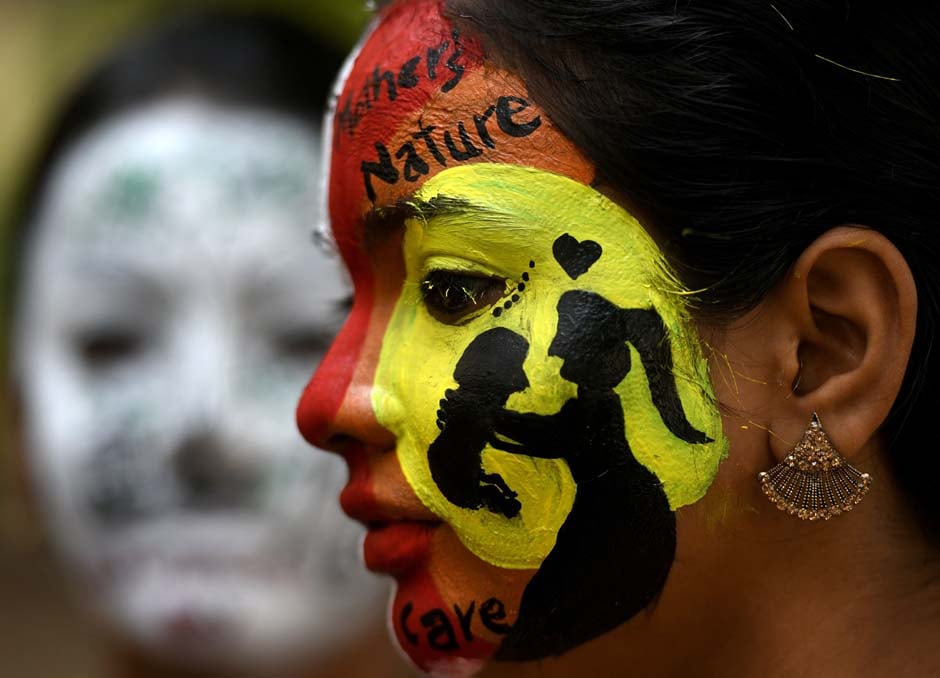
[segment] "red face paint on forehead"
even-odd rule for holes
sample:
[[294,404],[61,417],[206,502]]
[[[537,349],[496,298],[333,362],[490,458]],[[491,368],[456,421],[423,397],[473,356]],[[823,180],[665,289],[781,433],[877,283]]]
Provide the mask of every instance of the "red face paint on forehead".
[[443,170],[463,164],[483,162],[525,165],[562,174],[586,184],[593,179],[593,168],[528,95],[526,87],[518,77],[489,63],[478,40],[460,34],[443,14],[443,0],[405,0],[388,7],[355,60],[337,102],[333,121],[330,190],[330,210],[334,235],[342,248],[346,240],[356,241],[362,217],[372,208],[391,205],[412,194],[427,180]]

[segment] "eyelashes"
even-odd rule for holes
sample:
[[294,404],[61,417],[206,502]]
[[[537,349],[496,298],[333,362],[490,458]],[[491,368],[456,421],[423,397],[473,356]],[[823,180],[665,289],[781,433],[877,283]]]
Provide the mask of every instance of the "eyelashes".
[[431,316],[443,323],[456,324],[468,318],[477,311],[488,308],[499,301],[506,292],[506,281],[500,278],[480,276],[441,270],[436,270],[429,273],[420,284],[422,298]]

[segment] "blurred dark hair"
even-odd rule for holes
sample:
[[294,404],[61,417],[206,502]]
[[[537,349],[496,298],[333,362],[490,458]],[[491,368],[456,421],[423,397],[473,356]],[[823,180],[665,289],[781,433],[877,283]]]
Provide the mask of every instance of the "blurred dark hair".
[[87,75],[64,101],[34,165],[20,191],[18,208],[14,211],[11,234],[10,263],[6,268],[7,295],[15,295],[24,244],[49,175],[62,152],[91,128],[106,119],[142,105],[176,95],[192,95],[223,104],[265,109],[289,115],[316,131],[320,129],[330,87],[341,62],[341,56],[295,22],[270,13],[206,10],[184,14],[125,42]]
[[488,45],[493,56],[524,78],[533,98],[597,166],[599,181],[618,190],[665,239],[666,253],[694,294],[694,312],[704,321],[728,320],[754,307],[782,278],[804,249],[827,229],[843,224],[860,224],[885,234],[903,253],[915,277],[919,298],[916,338],[905,383],[883,430],[888,434],[895,474],[932,533],[940,539],[940,495],[933,486],[940,469],[940,429],[933,420],[940,408],[940,357],[932,350],[940,314],[940,5],[836,0],[776,0],[772,3],[743,0],[445,0],[450,13]]

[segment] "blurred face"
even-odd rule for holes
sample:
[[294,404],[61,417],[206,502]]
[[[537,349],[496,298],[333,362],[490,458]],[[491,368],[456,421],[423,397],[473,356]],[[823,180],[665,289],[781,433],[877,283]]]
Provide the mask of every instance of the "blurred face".
[[726,450],[705,364],[679,286],[654,242],[633,216],[591,187],[594,168],[531,99],[521,79],[489,62],[478,44],[456,32],[435,0],[397,3],[386,11],[348,70],[334,116],[329,203],[332,231],[356,286],[352,313],[300,403],[298,418],[307,440],[342,452],[352,472],[341,499],[346,512],[367,525],[365,564],[398,582],[390,617],[398,643],[419,667],[443,675],[471,674],[491,658],[525,660],[560,654],[623,623],[642,610],[662,591],[675,553],[675,509],[698,500],[706,491]]
[[31,458],[56,538],[90,600],[118,634],[150,650],[182,661],[215,665],[265,663],[333,646],[344,629],[336,619],[353,619],[373,602],[380,586],[359,576],[354,557],[359,530],[339,514],[334,495],[344,473],[338,458],[310,454],[293,427],[293,404],[342,319],[348,291],[337,262],[313,248],[309,228],[317,200],[318,145],[314,134],[300,124],[271,113],[219,109],[192,101],[171,100],[105,121],[70,148],[55,169],[27,251],[18,320],[18,371],[25,401]]

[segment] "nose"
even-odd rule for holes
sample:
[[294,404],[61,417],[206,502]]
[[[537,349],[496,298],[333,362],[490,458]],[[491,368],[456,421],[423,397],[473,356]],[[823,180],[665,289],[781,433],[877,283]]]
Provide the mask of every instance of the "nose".
[[238,392],[240,375],[247,369],[239,358],[241,338],[231,316],[218,309],[213,313],[200,306],[176,330],[175,381],[179,392],[176,397],[177,425],[176,441],[168,461],[186,507],[196,510],[239,508],[258,500],[263,489],[266,460],[262,458],[251,435],[246,436],[239,419],[245,414],[244,404]]
[[377,422],[372,404],[375,374],[381,348],[382,339],[395,300],[378,300],[372,292],[374,286],[365,287],[360,279],[357,284],[357,294],[349,317],[303,393],[297,409],[297,422],[301,433],[309,443],[324,450],[345,453],[354,442],[372,449],[388,450],[394,446],[394,436]]
[[259,497],[263,476],[257,465],[250,460],[228,451],[216,431],[207,426],[190,432],[181,442],[173,454],[172,467],[182,493],[184,502],[190,509],[212,509],[239,508]]
[[176,391],[174,402],[179,411],[187,413],[186,419],[191,431],[203,426],[203,422],[211,422],[213,429],[220,423],[229,421],[238,407],[236,391],[240,370],[244,369],[239,361],[240,335],[232,316],[220,309],[194,304],[187,315],[180,320],[174,330],[174,352],[171,358]]

